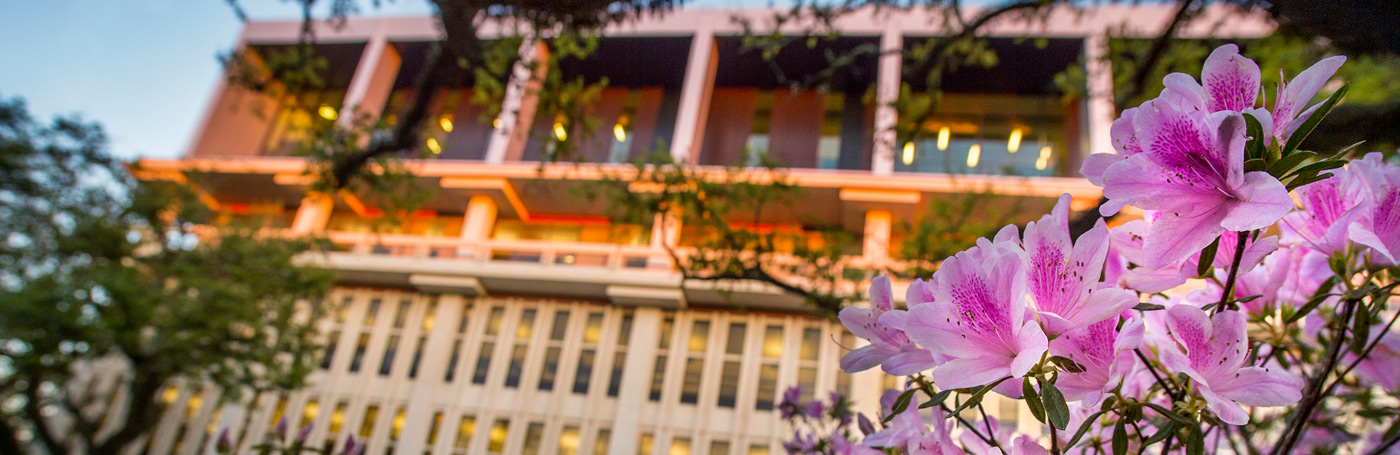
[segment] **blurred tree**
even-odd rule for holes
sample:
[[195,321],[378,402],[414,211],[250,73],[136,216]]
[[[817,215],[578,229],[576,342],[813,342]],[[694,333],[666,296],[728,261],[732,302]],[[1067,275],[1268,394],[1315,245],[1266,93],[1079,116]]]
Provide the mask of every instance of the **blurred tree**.
[[304,254],[315,250],[312,240],[266,238],[249,229],[207,227],[211,212],[189,186],[167,181],[136,182],[107,152],[105,136],[99,126],[64,117],[42,126],[29,116],[22,100],[0,100],[0,233],[0,340],[0,453],[22,453],[20,445],[51,453],[125,454],[156,424],[163,408],[160,394],[177,379],[219,386],[228,400],[246,389],[297,388],[311,370],[320,335],[313,324],[326,312],[321,302],[333,281],[332,272],[306,264]]

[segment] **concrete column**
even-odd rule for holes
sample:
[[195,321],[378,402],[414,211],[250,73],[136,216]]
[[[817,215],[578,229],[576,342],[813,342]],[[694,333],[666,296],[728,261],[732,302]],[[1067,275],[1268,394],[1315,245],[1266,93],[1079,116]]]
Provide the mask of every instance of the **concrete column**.
[[633,326],[617,400],[617,413],[612,425],[612,438],[609,448],[609,455],[630,455],[638,453],[637,446],[639,435],[638,427],[640,420],[639,410],[646,401],[659,339],[662,313],[658,308],[638,308],[635,313]]
[[698,162],[711,100],[718,63],[718,54],[712,29],[707,24],[702,24],[693,38],[681,93],[681,99],[678,109],[675,132],[672,139],[670,152],[675,162],[694,163]]
[[547,69],[550,56],[549,49],[544,43],[527,39],[520,49],[521,60],[515,64],[506,88],[501,112],[496,119],[496,127],[491,136],[484,158],[487,163],[496,164],[508,161],[516,161],[520,159],[529,136],[536,111],[540,86]]
[[296,212],[290,231],[293,234],[305,234],[319,232],[324,230],[333,210],[333,201],[328,195],[313,193],[304,197]]
[[880,262],[888,259],[892,224],[892,213],[885,210],[871,210],[866,212],[865,219],[863,250],[863,259],[874,262]]
[[[462,308],[462,296],[455,294],[444,294],[439,297],[433,326],[427,336],[417,374],[417,381],[427,381],[431,384],[444,377],[447,363],[433,360],[449,358],[455,322],[459,319]],[[434,413],[443,410],[436,405],[440,401],[434,398],[441,393],[440,387],[426,386],[415,386],[412,390],[405,414],[405,421],[396,449],[398,453],[422,453]],[[455,432],[441,427],[437,429],[439,441],[447,434],[455,438]],[[405,358],[411,359],[414,352],[405,350]],[[410,349],[415,340],[410,340]]]
[[[1089,150],[1084,154],[1101,153],[1114,153],[1109,132],[1116,115],[1113,99],[1113,77],[1110,63],[1106,57],[1108,50],[1108,41],[1106,36],[1097,32],[1086,37],[1085,48],[1088,102],[1086,120],[1089,139]],[[1078,176],[1080,171],[1076,168],[1069,170],[1070,175]],[[1069,160],[1075,162],[1080,160]]]
[[882,54],[879,60],[876,94],[877,102],[875,114],[875,129],[871,168],[873,175],[888,175],[893,172],[897,137],[895,129],[899,117],[895,105],[900,91],[902,67],[902,30],[891,25],[883,31],[880,45]]
[[[342,104],[338,119],[340,126],[348,128],[354,126],[358,117],[366,116],[373,120],[382,112],[391,92],[402,61],[401,57],[395,49],[389,45],[387,36],[383,29],[377,30],[365,47]],[[370,135],[365,135],[363,139],[367,143]]]
[[470,197],[464,218],[463,227],[459,238],[468,241],[477,241],[486,240],[490,238],[498,212],[498,208],[495,200],[488,196],[479,195]]

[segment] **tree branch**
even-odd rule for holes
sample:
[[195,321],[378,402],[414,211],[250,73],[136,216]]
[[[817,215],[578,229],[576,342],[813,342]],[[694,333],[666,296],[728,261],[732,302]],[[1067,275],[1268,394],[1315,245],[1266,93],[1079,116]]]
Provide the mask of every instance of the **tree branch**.
[[1341,319],[1337,321],[1335,333],[1327,352],[1326,363],[1315,372],[1314,376],[1308,383],[1301,403],[1292,419],[1283,434],[1280,443],[1276,445],[1270,454],[1283,454],[1290,453],[1301,437],[1313,412],[1321,401],[1323,397],[1323,385],[1336,366],[1340,356],[1342,346],[1346,337],[1348,323],[1360,302],[1356,299],[1351,299],[1346,302]]
[[1137,62],[1134,70],[1133,77],[1126,93],[1120,97],[1115,97],[1115,109],[1120,112],[1126,108],[1129,101],[1138,97],[1145,91],[1147,78],[1151,69],[1161,59],[1177,30],[1191,18],[1192,6],[1196,0],[1183,0],[1162,34],[1157,37],[1145,57]]

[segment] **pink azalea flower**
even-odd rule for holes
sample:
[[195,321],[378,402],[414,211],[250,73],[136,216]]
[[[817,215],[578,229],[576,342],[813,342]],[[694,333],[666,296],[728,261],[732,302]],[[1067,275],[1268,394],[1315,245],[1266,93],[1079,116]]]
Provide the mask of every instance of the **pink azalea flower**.
[[[1163,292],[1181,285],[1196,277],[1201,254],[1197,252],[1182,260],[1158,268],[1138,267],[1123,272],[1123,282],[1126,287],[1145,293]],[[1152,220],[1159,217],[1160,212],[1149,213],[1148,219],[1131,221],[1115,228],[1111,234],[1112,242],[1129,262],[1140,265],[1148,260],[1143,248],[1146,233],[1150,228]],[[1254,240],[1248,240],[1238,273],[1244,274],[1255,268],[1263,259],[1278,248],[1279,242],[1277,236],[1269,236]],[[1239,237],[1230,231],[1222,234],[1211,268],[1228,271],[1232,265]]]
[[833,454],[840,455],[885,455],[882,451],[862,445],[852,443],[844,436],[840,434],[835,434],[828,440]]
[[1023,245],[1027,255],[1027,281],[1029,293],[1047,333],[1053,336],[1107,319],[1136,304],[1137,296],[1129,291],[1100,283],[1109,246],[1109,235],[1104,220],[1100,219],[1093,228],[1072,242],[1068,226],[1069,194],[1063,194],[1049,215],[1027,225]]
[[[869,341],[869,345],[850,351],[841,358],[840,365],[845,372],[850,373],[867,370],[879,364],[887,374],[899,376],[908,375],[931,368],[935,365],[931,352],[916,346],[904,332],[880,322],[880,316],[893,310],[892,293],[888,276],[880,275],[873,280],[869,291],[871,308],[851,307],[844,308],[838,315],[842,323],[852,334]],[[917,285],[922,287],[921,281],[916,281],[911,290]]]
[[931,379],[942,389],[955,389],[984,385],[1005,377],[1023,377],[1039,360],[1048,347],[1047,337],[1039,325],[1026,317],[1026,291],[1025,253],[1007,239],[985,247],[974,247],[945,260],[934,277],[936,298],[934,302],[911,307],[906,318],[896,321],[911,339],[927,349],[947,356],[951,359],[931,372]]
[[1243,57],[1235,44],[1226,44],[1215,49],[1205,61],[1200,84],[1192,76],[1182,73],[1173,73],[1166,76],[1163,81],[1165,87],[1163,95],[1201,110],[1208,112],[1230,111],[1243,112],[1253,107],[1261,88],[1261,75],[1259,67],[1253,60]]
[[1246,352],[1248,345],[1245,314],[1238,311],[1223,311],[1210,318],[1201,308],[1187,305],[1176,305],[1167,310],[1166,322],[1170,334],[1185,351],[1169,350],[1163,354],[1163,361],[1169,370],[1186,374],[1195,381],[1194,386],[1206,401],[1210,410],[1223,422],[1234,425],[1248,423],[1249,415],[1238,403],[1253,406],[1284,406],[1300,401],[1303,379],[1282,369],[1246,365]]
[[1370,261],[1383,265],[1400,265],[1400,169],[1393,165],[1385,163],[1380,153],[1373,152],[1366,155],[1363,159],[1353,161],[1350,165],[1367,183],[1371,205],[1360,221],[1349,226],[1347,235],[1355,242],[1366,246],[1379,255],[1371,254]]
[[[862,445],[873,448],[906,448],[909,454],[962,454],[962,449],[957,446],[952,439],[945,414],[941,408],[937,407],[930,408],[932,415],[932,425],[926,425],[917,405],[910,405],[902,412],[894,416],[886,428],[864,437]],[[887,392],[886,397],[891,396]]]
[[1051,342],[1050,353],[1065,357],[1084,367],[1084,371],[1078,373],[1062,372],[1056,385],[1070,402],[1082,400],[1085,407],[1096,408],[1101,404],[1105,393],[1114,389],[1122,382],[1124,376],[1134,368],[1136,359],[1131,351],[1141,345],[1144,332],[1142,321],[1135,319],[1128,319],[1120,330],[1117,326],[1117,318],[1104,320],[1069,332]]
[[[1086,157],[1081,167],[1081,173],[1092,183],[1097,186],[1103,187],[1103,174],[1111,166],[1131,156],[1142,152],[1135,135],[1134,120],[1138,108],[1128,108],[1121,113],[1119,118],[1112,123],[1110,130],[1111,141],[1116,153],[1094,153]],[[1114,212],[1121,210],[1122,206],[1110,201],[1104,207],[1111,207]]]
[[1144,241],[1144,267],[1159,268],[1184,259],[1202,249],[1226,231],[1247,231],[1270,226],[1294,208],[1294,203],[1282,183],[1266,172],[1244,172],[1245,122],[1238,112],[1224,111],[1209,114],[1159,98],[1145,103],[1134,115],[1135,136],[1142,151],[1108,167],[1103,174],[1104,196],[1116,204],[1100,209],[1107,216],[1125,204],[1161,212],[1161,217],[1151,224]]
[[1284,236],[1285,243],[1305,246],[1327,255],[1345,250],[1349,237],[1349,228],[1362,219],[1372,206],[1372,198],[1366,181],[1357,167],[1363,160],[1351,162],[1346,168],[1333,171],[1335,176],[1295,189],[1301,209],[1283,217],[1280,229]]
[[[1376,385],[1390,392],[1400,391],[1400,334],[1393,331],[1382,332],[1384,324],[1372,327],[1372,343],[1378,336],[1381,340],[1372,351],[1357,366],[1354,372],[1359,378],[1368,383]],[[1347,365],[1354,360],[1354,355],[1348,354]]]
[[1321,103],[1303,109],[1346,60],[1346,56],[1334,56],[1320,61],[1298,75],[1291,81],[1279,81],[1275,104],[1272,114],[1272,128],[1264,131],[1271,131],[1274,140],[1285,144],[1294,132],[1320,107]]

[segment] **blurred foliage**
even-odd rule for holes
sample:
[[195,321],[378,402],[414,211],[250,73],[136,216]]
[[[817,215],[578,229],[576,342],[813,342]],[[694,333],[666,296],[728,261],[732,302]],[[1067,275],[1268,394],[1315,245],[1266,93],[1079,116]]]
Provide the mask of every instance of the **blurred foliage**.
[[[250,228],[204,228],[218,213],[203,203],[196,188],[169,180],[137,181],[106,152],[106,140],[101,128],[72,117],[42,126],[30,117],[21,100],[0,100],[0,227],[6,238],[0,246],[0,345],[0,415],[0,453],[20,453],[7,445],[33,439],[51,453],[115,454],[124,450],[158,422],[161,408],[158,393],[178,377],[220,386],[228,399],[247,389],[298,388],[312,370],[320,339],[313,323],[326,311],[320,302],[334,280],[331,272],[305,263],[305,255],[321,247],[315,240],[270,238]],[[60,416],[73,424],[63,432],[51,425]],[[79,374],[96,368],[100,375]],[[114,378],[111,389],[99,386]]]

